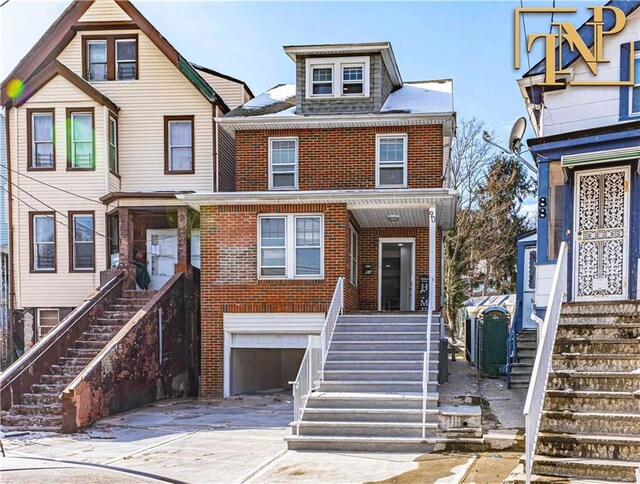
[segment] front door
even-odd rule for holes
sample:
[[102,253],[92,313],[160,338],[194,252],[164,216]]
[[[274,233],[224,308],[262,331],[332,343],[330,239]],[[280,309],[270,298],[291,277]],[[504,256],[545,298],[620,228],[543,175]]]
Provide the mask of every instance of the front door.
[[379,244],[379,310],[386,311],[414,311],[414,261],[415,239],[380,239]]
[[159,290],[174,274],[178,257],[177,250],[177,229],[149,229],[147,232],[147,266],[151,281],[148,290]]
[[531,246],[524,249],[524,264],[523,305],[522,320],[524,329],[537,327],[536,323],[531,316],[533,312],[534,307],[536,272],[536,246]]
[[628,166],[599,170],[593,170],[576,173],[574,224],[573,288],[575,301],[611,300],[622,300],[627,298],[628,290],[629,187],[630,169]]

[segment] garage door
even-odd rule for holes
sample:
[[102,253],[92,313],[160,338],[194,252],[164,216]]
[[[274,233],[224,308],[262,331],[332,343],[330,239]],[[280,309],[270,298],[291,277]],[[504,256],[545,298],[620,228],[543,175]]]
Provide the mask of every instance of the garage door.
[[290,380],[295,378],[310,336],[320,334],[323,326],[325,317],[323,313],[226,313],[224,317],[224,397],[242,393],[275,391],[285,388]]

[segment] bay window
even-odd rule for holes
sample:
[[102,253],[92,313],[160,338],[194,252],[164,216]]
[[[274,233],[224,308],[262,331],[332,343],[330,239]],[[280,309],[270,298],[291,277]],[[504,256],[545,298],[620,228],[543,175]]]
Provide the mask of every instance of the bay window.
[[259,277],[264,279],[279,278],[283,279],[306,278],[317,279],[323,277],[323,217],[319,215],[269,215],[259,217],[258,234],[259,247],[258,251]]
[[377,145],[376,150],[376,186],[381,188],[390,187],[407,187],[407,135],[401,135],[378,135],[376,138]]

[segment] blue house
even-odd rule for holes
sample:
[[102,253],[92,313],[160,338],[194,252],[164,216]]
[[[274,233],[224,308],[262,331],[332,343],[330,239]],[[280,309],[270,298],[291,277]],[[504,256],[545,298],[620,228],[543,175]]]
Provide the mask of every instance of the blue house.
[[532,230],[522,234],[516,238],[517,244],[517,266],[516,289],[516,305],[513,323],[515,333],[519,333],[524,329],[537,329],[537,324],[536,319],[533,315],[536,283],[536,278],[537,230]]

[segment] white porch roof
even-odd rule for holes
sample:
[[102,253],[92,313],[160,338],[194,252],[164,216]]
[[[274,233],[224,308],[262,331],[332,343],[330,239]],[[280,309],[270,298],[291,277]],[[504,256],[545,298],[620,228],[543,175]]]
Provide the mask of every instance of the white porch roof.
[[[437,224],[445,230],[451,228],[455,221],[456,202],[459,194],[454,189],[381,189],[359,190],[322,190],[300,191],[272,191],[176,194],[177,198],[184,201],[196,210],[208,205],[262,205],[266,204],[281,205],[312,204],[344,203],[354,215],[362,227],[405,227],[428,226],[428,208],[435,207]],[[388,221],[388,215],[397,215],[401,218],[396,222]]]

